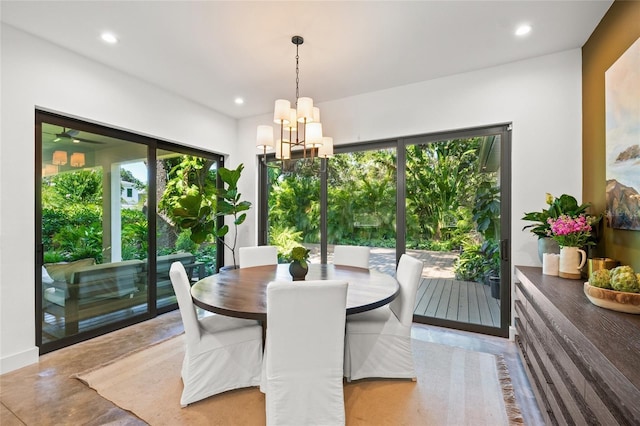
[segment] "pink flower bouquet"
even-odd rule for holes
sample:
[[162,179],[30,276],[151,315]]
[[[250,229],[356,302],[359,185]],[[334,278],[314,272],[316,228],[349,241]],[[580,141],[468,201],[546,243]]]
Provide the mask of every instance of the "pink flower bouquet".
[[556,241],[562,247],[581,247],[594,243],[589,241],[592,229],[591,223],[594,218],[581,214],[576,217],[571,217],[567,215],[562,215],[555,219],[551,218],[546,219],[550,229],[547,234]]

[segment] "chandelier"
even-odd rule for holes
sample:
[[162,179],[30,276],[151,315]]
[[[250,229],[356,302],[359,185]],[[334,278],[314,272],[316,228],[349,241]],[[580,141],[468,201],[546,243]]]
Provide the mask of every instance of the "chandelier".
[[275,100],[274,115],[274,123],[279,124],[279,137],[274,140],[274,128],[269,125],[258,125],[256,147],[263,151],[263,161],[266,165],[266,156],[267,150],[275,149],[275,158],[282,161],[282,169],[285,169],[285,160],[290,160],[293,152],[300,151],[303,159],[309,159],[313,162],[315,157],[326,159],[333,156],[333,138],[323,136],[319,108],[313,106],[313,100],[308,97],[299,97],[299,56],[298,51],[299,47],[305,40],[300,36],[293,36],[291,40],[296,47],[296,88],[294,109],[289,100],[279,99]]

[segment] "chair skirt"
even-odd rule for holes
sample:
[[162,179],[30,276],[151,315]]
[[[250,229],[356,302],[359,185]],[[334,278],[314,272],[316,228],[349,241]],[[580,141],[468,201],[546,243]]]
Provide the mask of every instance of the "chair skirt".
[[365,378],[400,378],[412,379],[416,378],[411,342],[410,327],[403,326],[387,305],[375,310],[350,316],[347,321],[346,328],[344,370],[344,375],[349,381]]
[[[342,372],[336,371],[322,377],[318,374],[311,374],[305,377],[299,377],[294,380],[290,378],[286,379],[284,384],[279,385],[277,379],[270,380],[266,387],[265,397],[267,422],[268,425],[301,425],[336,426],[345,424],[345,415]],[[295,403],[296,400],[305,403]],[[308,401],[314,401],[310,405]]]
[[180,402],[183,407],[189,404],[222,392],[243,387],[259,386],[261,375],[262,351],[262,328],[258,325],[211,334],[203,334],[200,344],[187,346],[182,368],[183,390]]

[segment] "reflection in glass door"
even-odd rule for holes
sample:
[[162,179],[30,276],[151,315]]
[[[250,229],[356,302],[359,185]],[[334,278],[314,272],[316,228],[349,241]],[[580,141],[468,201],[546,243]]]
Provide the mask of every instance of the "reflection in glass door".
[[41,344],[56,346],[58,340],[65,339],[138,316],[149,312],[145,260],[148,248],[148,224],[145,208],[147,193],[147,147],[141,144],[50,123],[42,122],[41,129],[42,152],[41,195],[41,223],[42,289],[39,304],[41,308]]
[[156,185],[159,198],[156,219],[156,302],[159,312],[176,306],[177,301],[169,275],[171,264],[175,262],[181,262],[191,282],[215,273],[217,261],[217,241],[213,235],[208,235],[204,241],[196,243],[191,239],[192,229],[183,229],[175,223],[176,219],[172,212],[175,208],[181,207],[180,200],[188,194],[201,194],[201,205],[211,207],[211,212],[205,220],[215,220],[216,181],[218,164],[216,159],[182,154],[166,149],[158,149],[156,165]]
[[452,139],[421,141],[406,146],[406,252],[423,260],[425,265],[422,282],[418,290],[414,314],[416,319],[422,322],[480,331],[502,328],[501,296],[508,294],[501,290],[501,272],[503,265],[501,257],[501,187],[500,170],[501,133]]

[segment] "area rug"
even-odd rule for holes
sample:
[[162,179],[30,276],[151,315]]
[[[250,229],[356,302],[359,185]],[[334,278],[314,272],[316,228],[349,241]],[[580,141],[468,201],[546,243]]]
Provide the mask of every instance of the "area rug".
[[[500,356],[415,340],[413,346],[418,381],[398,380],[362,380],[344,384],[347,425],[510,425],[523,423],[521,414],[515,400],[505,362]],[[264,395],[256,387],[225,392],[181,409],[179,402],[182,386],[180,371],[184,350],[184,334],[128,355],[107,364],[73,376],[98,392],[101,396],[133,414],[151,425],[265,425]]]

